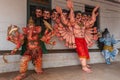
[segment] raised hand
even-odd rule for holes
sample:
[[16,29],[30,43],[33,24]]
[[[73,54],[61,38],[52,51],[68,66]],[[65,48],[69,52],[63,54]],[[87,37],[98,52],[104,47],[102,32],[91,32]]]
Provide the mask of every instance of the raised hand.
[[99,6],[97,6],[93,9],[92,14],[92,21],[95,22],[96,20],[97,15],[98,17],[98,12],[97,11],[99,8]]
[[98,14],[97,10],[99,9],[99,6],[97,6],[93,9],[92,13],[92,16],[96,17]]
[[73,9],[73,4],[71,0],[67,0],[67,6],[69,9]]
[[57,6],[56,7],[56,11],[61,14],[62,14],[62,10],[61,7]]
[[99,8],[98,4],[93,10],[93,12],[96,12]]

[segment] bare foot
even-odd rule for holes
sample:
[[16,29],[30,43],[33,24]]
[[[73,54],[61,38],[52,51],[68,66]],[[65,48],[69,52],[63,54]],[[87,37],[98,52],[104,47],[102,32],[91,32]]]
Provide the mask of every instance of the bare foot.
[[88,73],[91,73],[92,72],[91,69],[90,70],[87,66],[83,66],[85,67],[82,67],[82,70]]
[[41,71],[37,71],[37,74],[42,74],[43,73],[42,69]]
[[91,68],[91,66],[89,65],[86,66],[89,68]]
[[21,80],[25,78],[26,76],[26,74],[21,74],[17,76],[12,80]]

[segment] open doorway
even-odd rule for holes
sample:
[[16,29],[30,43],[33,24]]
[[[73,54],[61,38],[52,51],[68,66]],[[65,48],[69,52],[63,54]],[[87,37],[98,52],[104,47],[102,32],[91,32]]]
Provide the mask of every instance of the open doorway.
[[40,7],[42,9],[46,8],[51,10],[51,0],[27,0],[27,22],[30,17],[35,15],[35,11],[36,7]]

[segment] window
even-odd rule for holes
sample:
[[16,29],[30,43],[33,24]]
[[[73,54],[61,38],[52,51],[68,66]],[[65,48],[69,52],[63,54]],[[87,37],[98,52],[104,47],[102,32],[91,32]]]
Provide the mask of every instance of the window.
[[51,10],[51,0],[27,0],[27,20],[31,17],[29,16],[34,16],[35,14],[35,8],[37,7],[46,8]]

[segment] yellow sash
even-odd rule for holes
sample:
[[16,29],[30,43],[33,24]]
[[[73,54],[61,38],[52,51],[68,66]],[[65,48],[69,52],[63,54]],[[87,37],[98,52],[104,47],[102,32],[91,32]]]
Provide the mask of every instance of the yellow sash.
[[108,46],[106,44],[103,49],[105,50],[109,50],[111,53],[113,51],[113,47],[112,46]]

